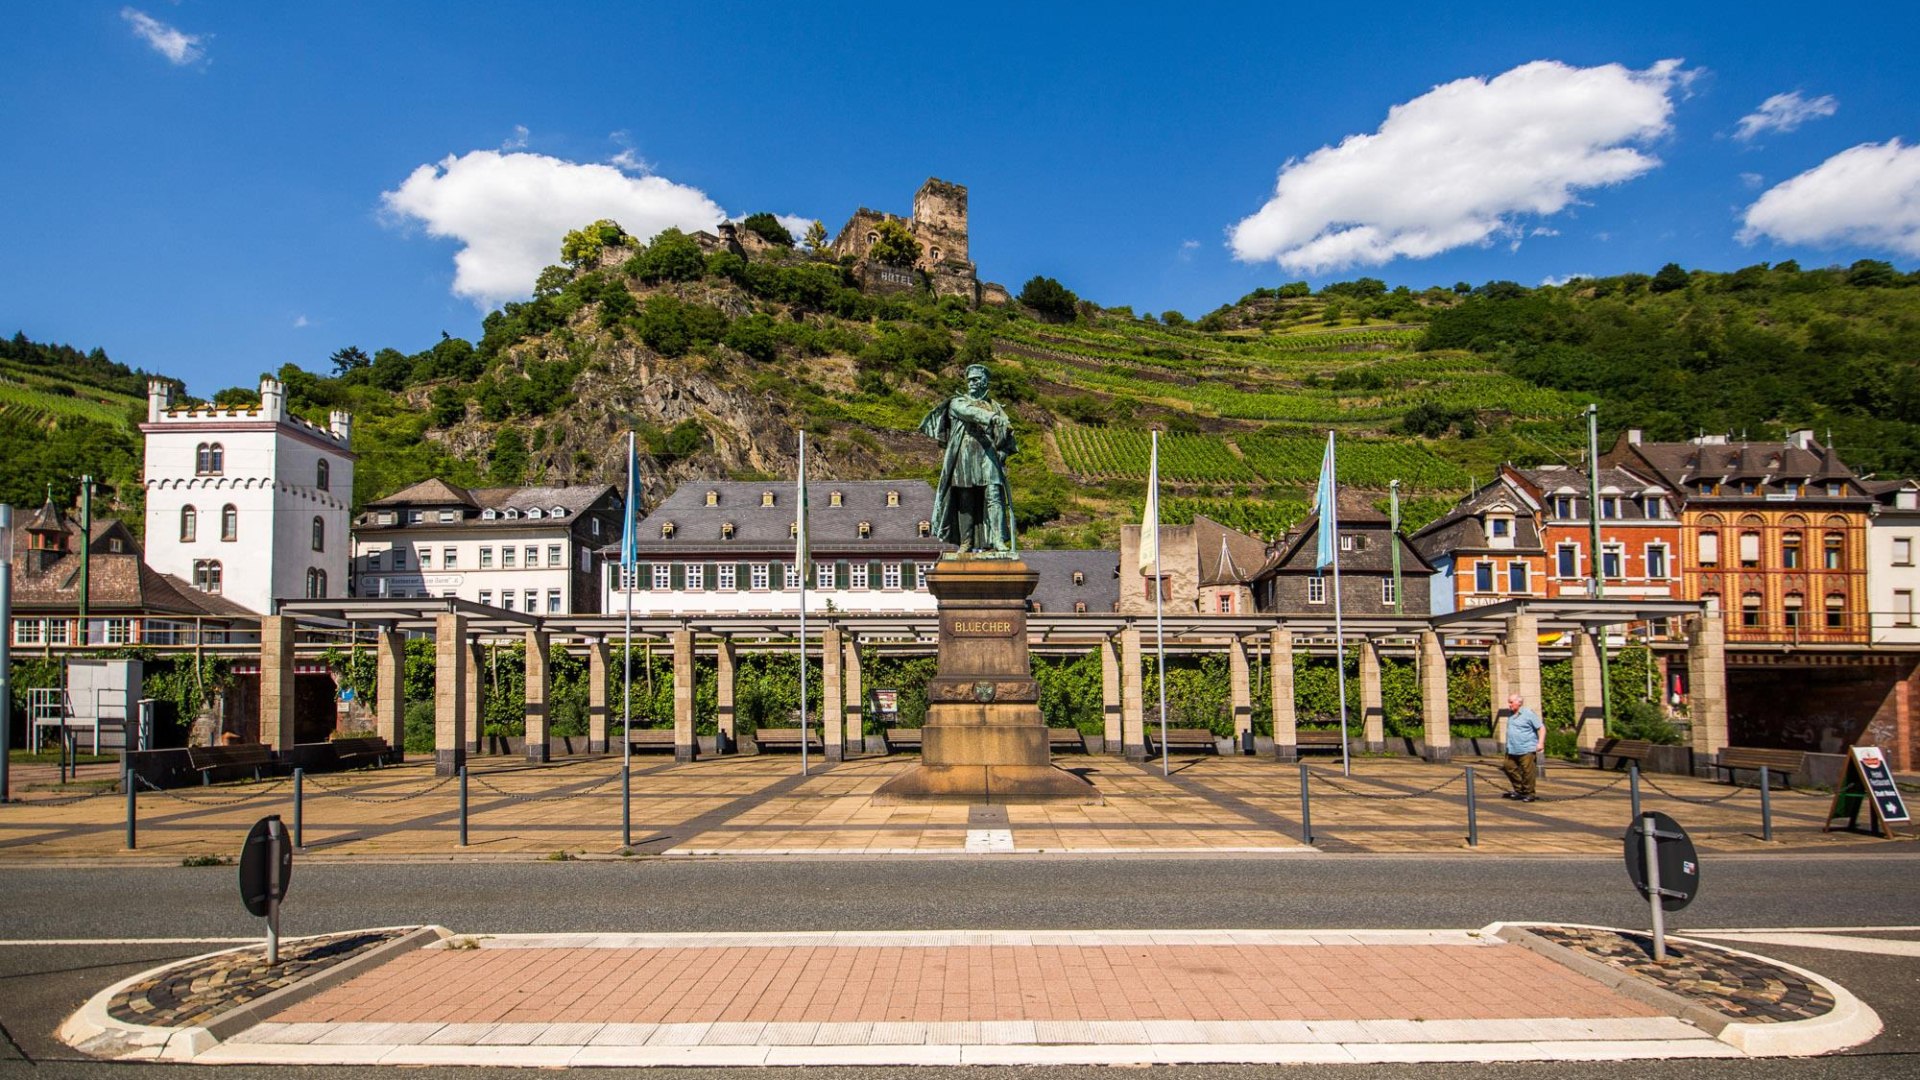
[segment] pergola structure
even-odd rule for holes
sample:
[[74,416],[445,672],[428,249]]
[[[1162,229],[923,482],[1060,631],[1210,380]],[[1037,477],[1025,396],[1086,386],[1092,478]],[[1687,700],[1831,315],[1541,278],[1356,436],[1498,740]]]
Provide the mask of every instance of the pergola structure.
[[[1605,736],[1600,644],[1610,628],[1679,620],[1686,626],[1685,650],[1694,751],[1709,757],[1727,744],[1724,632],[1718,616],[1693,602],[1629,599],[1517,599],[1437,617],[1357,617],[1342,624],[1348,646],[1359,650],[1355,732],[1366,749],[1385,749],[1382,653],[1410,654],[1419,665],[1425,757],[1442,762],[1452,755],[1446,667],[1449,656],[1486,656],[1490,666],[1489,716],[1499,739],[1510,692],[1538,708],[1542,652],[1571,655],[1579,743],[1589,747]],[[525,755],[532,762],[550,759],[548,651],[555,645],[585,650],[589,664],[589,752],[605,752],[610,744],[608,691],[612,646],[626,639],[625,619],[615,615],[551,616],[507,611],[452,598],[289,600],[262,622],[260,709],[263,742],[276,747],[292,743],[294,648],[300,630],[372,632],[377,651],[376,732],[397,748],[404,743],[404,639],[407,634],[431,634],[436,642],[435,751],[439,772],[454,773],[478,744],[484,642],[518,638],[526,643]],[[799,631],[798,615],[739,615],[634,618],[631,643],[670,649],[674,679],[674,749],[680,761],[694,757],[694,685],[698,655],[714,658],[718,730],[733,738],[735,671],[740,650],[795,649]],[[809,617],[808,652],[822,667],[823,744],[829,761],[863,749],[861,646],[927,655],[938,646],[937,615],[818,613]],[[1104,746],[1137,760],[1148,752],[1143,659],[1154,638],[1152,618],[1107,614],[1035,614],[1029,618],[1030,648],[1042,654],[1098,650],[1103,663]],[[1252,658],[1334,653],[1335,629],[1331,617],[1186,614],[1165,619],[1166,647],[1177,655],[1224,651],[1229,661],[1230,701],[1236,737],[1252,733]],[[1275,755],[1286,761],[1298,755],[1293,664],[1270,662]]]

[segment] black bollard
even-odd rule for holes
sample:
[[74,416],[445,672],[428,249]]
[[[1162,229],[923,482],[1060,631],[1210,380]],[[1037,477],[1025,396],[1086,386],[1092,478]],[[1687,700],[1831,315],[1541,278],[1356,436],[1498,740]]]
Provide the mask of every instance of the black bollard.
[[623,759],[621,766],[622,776],[621,792],[622,798],[622,848],[632,848],[631,817],[631,805],[630,768],[627,760]]
[[458,796],[458,846],[465,847],[468,843],[468,776],[467,767],[462,763],[459,773]]
[[293,772],[292,841],[294,849],[299,851],[304,849],[303,830],[303,812],[304,768],[296,767]]
[[1468,833],[1467,840],[1469,846],[1477,846],[1478,839],[1477,830],[1477,806],[1474,768],[1470,765],[1465,768],[1465,783]]
[[1641,817],[1640,774],[1637,762],[1629,761],[1629,785],[1631,804],[1631,812],[1633,820],[1638,821]]
[[124,781],[126,797],[126,846],[128,850],[136,850],[137,843],[136,775],[132,767],[128,767],[124,774]]
[[1310,782],[1308,766],[1305,761],[1299,762],[1302,827],[1302,842],[1310,846],[1314,843],[1311,825],[1310,796]]
[[1770,768],[1764,765],[1759,769],[1762,826],[1762,841],[1772,841],[1772,831],[1770,805]]

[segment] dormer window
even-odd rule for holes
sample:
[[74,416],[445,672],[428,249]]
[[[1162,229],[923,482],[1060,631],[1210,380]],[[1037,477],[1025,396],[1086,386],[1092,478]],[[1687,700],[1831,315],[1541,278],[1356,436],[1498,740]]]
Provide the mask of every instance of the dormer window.
[[1558,519],[1565,520],[1574,518],[1576,511],[1576,501],[1574,496],[1562,494],[1553,497],[1553,516]]
[[1839,482],[1829,482],[1826,486],[1826,492],[1829,497],[1841,497],[1844,493],[1844,485]]
[[705,505],[711,507],[719,505],[719,493],[715,490],[710,489],[705,492]]
[[1084,585],[1085,576],[1083,571],[1074,571],[1072,574],[1072,583],[1075,587]]
[[496,519],[498,515],[495,509],[491,508],[487,508],[481,514],[482,520],[491,521]]
[[771,491],[763,491],[761,505],[764,507],[771,507],[775,505],[775,493]]
[[918,534],[920,538],[929,538],[931,535],[931,522],[923,520],[918,523]]
[[673,538],[675,533],[676,527],[672,521],[664,522],[660,525],[660,535],[662,540],[669,540]]
[[379,525],[390,525],[394,523],[394,513],[387,511],[381,511],[376,516],[376,520]]
[[1617,496],[1606,496],[1601,499],[1601,516],[1605,519],[1617,519],[1622,517],[1622,499]]
[[863,521],[858,524],[857,534],[860,539],[868,539],[871,537],[872,527],[870,522]]
[[508,507],[504,513],[504,517],[509,520],[517,520],[520,516],[520,511],[516,508]]
[[538,519],[543,517],[543,511],[538,506],[529,508],[526,512],[526,517],[530,519]]
[[889,507],[898,507],[900,504],[898,490],[889,490],[886,494],[886,505]]
[[735,536],[736,528],[733,522],[726,522],[721,525],[720,530],[720,537],[724,540],[732,540]]
[[789,539],[797,539],[799,530],[799,524],[797,521],[789,522]]
[[549,512],[549,516],[553,518],[563,518],[568,515],[566,508],[559,506],[555,506]]
[[1485,530],[1488,546],[1493,548],[1508,549],[1514,546],[1515,538],[1514,519],[1510,511],[1503,507],[1499,513],[1491,514],[1485,518]]
[[418,510],[408,511],[408,522],[411,524],[418,524],[423,522],[424,518],[424,512]]
[[442,523],[452,523],[456,521],[458,517],[457,511],[452,510],[442,510],[438,512],[438,521]]
[[829,493],[829,507],[840,507],[843,503],[843,493],[838,490],[834,490]]

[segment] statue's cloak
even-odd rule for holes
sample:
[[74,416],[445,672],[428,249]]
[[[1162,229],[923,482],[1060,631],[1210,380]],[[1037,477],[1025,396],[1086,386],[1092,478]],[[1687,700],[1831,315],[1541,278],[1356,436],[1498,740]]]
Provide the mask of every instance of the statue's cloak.
[[939,484],[936,489],[932,525],[933,536],[949,543],[963,545],[958,508],[951,494],[955,489],[1000,486],[1008,508],[1012,506],[1003,461],[1018,450],[1008,417],[998,403],[959,395],[928,412],[918,429],[945,447]]

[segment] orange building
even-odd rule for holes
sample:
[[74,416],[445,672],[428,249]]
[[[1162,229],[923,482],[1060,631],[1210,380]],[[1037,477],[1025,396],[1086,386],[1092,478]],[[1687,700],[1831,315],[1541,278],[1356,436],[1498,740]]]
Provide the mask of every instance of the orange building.
[[[1599,480],[1600,567],[1607,597],[1662,600],[1683,598],[1683,581],[1679,560],[1682,544],[1680,515],[1671,491],[1659,482],[1627,469],[1602,467]],[[1529,469],[1506,467],[1502,471],[1539,506],[1537,521],[1547,566],[1543,582],[1546,596],[1580,598],[1590,595],[1593,496],[1586,471],[1561,466]]]
[[1686,599],[1696,599],[1724,612],[1728,643],[1859,644],[1869,641],[1866,531],[1873,500],[1837,454],[1815,441],[1811,431],[1795,431],[1782,443],[1733,442],[1717,435],[1676,443],[1651,443],[1630,429],[1607,454],[1602,463],[1657,477],[1680,498],[1682,534],[1680,561]]
[[1443,614],[1489,605],[1516,598],[1548,597],[1548,562],[1540,526],[1541,505],[1526,483],[1516,474],[1504,470],[1495,479],[1467,496],[1444,516],[1415,533],[1408,541],[1435,571],[1430,587],[1432,614]]

